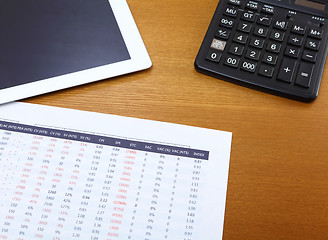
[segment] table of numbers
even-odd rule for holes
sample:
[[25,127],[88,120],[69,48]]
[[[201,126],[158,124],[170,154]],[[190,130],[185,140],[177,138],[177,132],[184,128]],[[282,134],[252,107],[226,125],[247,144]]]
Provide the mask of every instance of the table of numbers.
[[202,238],[201,232],[197,229],[197,212],[201,210],[199,204],[205,170],[209,155],[208,151],[180,147],[173,145],[131,140],[125,138],[104,136],[85,132],[70,131],[47,127],[31,126],[8,121],[0,121],[0,239],[16,240],[45,239],[59,240],[64,239],[81,239],[98,240],[133,239],[137,240],[168,239],[197,240]]

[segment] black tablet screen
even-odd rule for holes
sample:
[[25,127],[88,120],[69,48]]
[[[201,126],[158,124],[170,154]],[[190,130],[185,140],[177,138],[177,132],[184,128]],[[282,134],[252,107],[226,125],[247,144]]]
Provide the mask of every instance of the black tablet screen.
[[129,59],[130,57],[108,0],[35,0],[31,1],[21,0],[0,0],[0,29],[1,33],[0,42],[0,89],[6,88],[53,77],[113,63]]

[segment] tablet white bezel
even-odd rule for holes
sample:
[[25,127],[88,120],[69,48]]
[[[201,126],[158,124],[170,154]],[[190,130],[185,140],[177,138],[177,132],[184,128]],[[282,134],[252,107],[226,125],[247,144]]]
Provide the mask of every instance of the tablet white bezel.
[[133,72],[145,69],[150,68],[152,64],[142,39],[136,25],[127,3],[125,0],[108,0],[111,6],[131,59],[111,64],[89,69],[76,72],[55,77],[41,80],[4,89],[0,90],[0,104],[30,97],[67,88],[105,79]]

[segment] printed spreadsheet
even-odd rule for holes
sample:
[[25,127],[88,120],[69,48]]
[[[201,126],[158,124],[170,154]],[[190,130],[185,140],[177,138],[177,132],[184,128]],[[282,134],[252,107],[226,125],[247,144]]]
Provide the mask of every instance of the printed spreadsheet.
[[201,239],[216,240],[222,238],[225,203],[231,142],[231,133],[220,131],[139,119],[22,103],[13,103],[0,106],[0,239],[16,240],[39,239],[88,239],[92,240],[109,239],[134,239],[138,240],[169,239],[196,240]]

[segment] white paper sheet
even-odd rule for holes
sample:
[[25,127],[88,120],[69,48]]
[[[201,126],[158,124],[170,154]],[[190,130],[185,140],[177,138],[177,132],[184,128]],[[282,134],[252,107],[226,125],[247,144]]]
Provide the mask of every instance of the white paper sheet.
[[0,106],[0,239],[94,239],[142,239],[197,240],[201,239],[214,240],[222,239],[228,172],[232,133],[153,121],[23,103],[11,103]]

